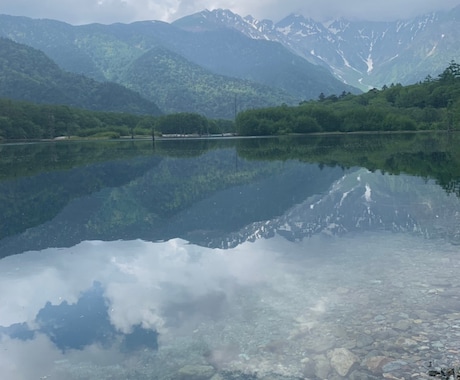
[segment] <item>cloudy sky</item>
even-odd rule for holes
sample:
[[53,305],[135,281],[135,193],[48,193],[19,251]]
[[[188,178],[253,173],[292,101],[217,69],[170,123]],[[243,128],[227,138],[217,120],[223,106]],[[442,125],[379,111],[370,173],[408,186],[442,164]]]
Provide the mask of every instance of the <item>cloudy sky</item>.
[[139,20],[161,20],[169,22],[184,16],[206,9],[210,10],[220,8],[229,9],[243,16],[250,15],[260,19],[266,18],[277,21],[291,13],[299,13],[317,20],[323,20],[338,17],[372,20],[390,20],[406,18],[437,10],[448,10],[460,4],[460,0],[345,0],[206,0],[40,0],[1,0],[0,5],[0,13],[5,14],[26,16],[36,18],[48,18],[60,20],[73,24],[83,24],[95,22],[106,23],[122,22],[126,23]]

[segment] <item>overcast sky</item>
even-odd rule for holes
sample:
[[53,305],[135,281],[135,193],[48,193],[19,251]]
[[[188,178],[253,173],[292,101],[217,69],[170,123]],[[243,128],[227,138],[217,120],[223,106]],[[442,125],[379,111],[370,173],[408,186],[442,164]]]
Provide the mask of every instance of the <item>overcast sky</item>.
[[0,14],[20,15],[36,18],[48,18],[60,20],[73,24],[84,24],[96,22],[103,23],[111,23],[120,22],[127,23],[139,20],[160,20],[170,22],[181,17],[206,9],[210,10],[220,8],[229,9],[242,16],[251,15],[259,19],[265,18],[277,21],[292,13],[299,13],[319,21],[339,17],[343,17],[351,19],[382,20],[402,19],[437,10],[446,10],[451,9],[460,4],[460,0],[250,0],[100,0],[0,0]]

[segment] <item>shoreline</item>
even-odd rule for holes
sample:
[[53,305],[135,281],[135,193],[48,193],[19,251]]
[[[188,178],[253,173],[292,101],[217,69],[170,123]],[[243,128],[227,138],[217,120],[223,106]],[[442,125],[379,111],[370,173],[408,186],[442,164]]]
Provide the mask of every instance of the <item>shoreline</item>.
[[0,145],[28,144],[39,143],[62,142],[100,141],[144,141],[148,140],[153,141],[186,140],[194,139],[199,140],[224,139],[242,139],[265,138],[277,138],[287,136],[306,136],[351,135],[378,135],[401,134],[448,133],[458,133],[460,130],[412,130],[400,131],[359,131],[343,132],[339,131],[331,132],[293,133],[277,135],[240,135],[229,133],[209,135],[199,135],[193,134],[189,135],[183,134],[171,134],[153,137],[142,135],[132,137],[130,136],[122,136],[118,138],[105,138],[101,137],[91,138],[87,138],[75,136],[70,137],[66,136],[61,136],[50,139],[38,139],[0,140]]

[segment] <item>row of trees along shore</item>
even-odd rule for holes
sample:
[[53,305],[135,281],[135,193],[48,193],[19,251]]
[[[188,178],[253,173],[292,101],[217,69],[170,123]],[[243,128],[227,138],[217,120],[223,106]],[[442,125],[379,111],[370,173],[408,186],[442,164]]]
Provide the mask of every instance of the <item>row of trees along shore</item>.
[[424,81],[413,85],[404,86],[400,84],[385,86],[380,90],[372,89],[365,94],[357,95],[343,93],[339,96],[333,95],[327,97],[321,94],[318,100],[303,102],[298,106],[294,107],[282,106],[260,109],[249,110],[239,113],[236,119],[236,130],[239,135],[272,135],[290,133],[334,132],[394,131],[421,130],[450,130],[459,129],[460,115],[460,65],[452,61],[449,66],[436,78],[427,77]]
[[448,67],[436,78],[427,77],[423,82],[407,86],[397,85],[384,86],[381,90],[373,89],[364,94],[354,95],[347,93],[328,96],[320,95],[318,100],[306,101],[296,106],[283,105],[269,108],[245,110],[237,114],[236,121],[224,120],[211,120],[195,113],[182,113],[159,116],[134,115],[123,113],[90,111],[61,105],[40,105],[0,98],[0,140],[50,139],[62,136],[116,138],[123,136],[162,134],[190,134],[205,135],[232,132],[245,136],[277,135],[291,133],[391,131],[432,130],[458,130],[460,119],[460,65],[452,61]]
[[53,139],[57,137],[104,138],[119,138],[123,136],[133,137],[138,136],[152,136],[152,134],[192,134],[203,135],[229,132],[234,130],[234,122],[227,120],[210,120],[201,115],[190,113],[181,113],[161,116],[137,115],[124,113],[91,111],[62,105],[41,105],[8,99],[0,99],[0,140]]

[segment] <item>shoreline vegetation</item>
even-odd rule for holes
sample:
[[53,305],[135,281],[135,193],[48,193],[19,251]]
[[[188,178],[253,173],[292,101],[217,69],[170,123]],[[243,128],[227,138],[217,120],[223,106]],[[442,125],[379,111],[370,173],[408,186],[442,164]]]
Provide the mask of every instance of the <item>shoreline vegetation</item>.
[[368,133],[439,131],[460,131],[460,65],[453,61],[437,78],[426,77],[424,81],[411,85],[392,84],[379,90],[374,88],[363,94],[357,95],[343,92],[340,96],[332,95],[326,97],[321,93],[317,100],[301,102],[298,106],[281,105],[274,107],[244,110],[238,113],[234,120],[214,120],[195,113],[180,113],[157,116],[95,111],[74,108],[64,105],[41,105],[8,99],[0,99],[0,142],[50,141],[95,139],[174,138],[206,138],[242,136],[273,136],[299,134]]

